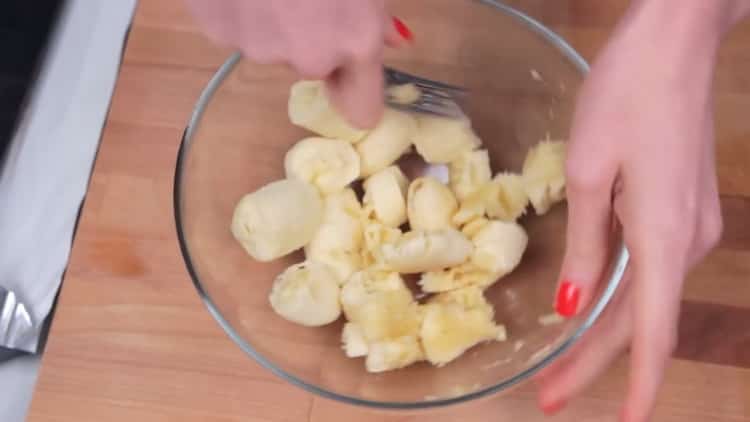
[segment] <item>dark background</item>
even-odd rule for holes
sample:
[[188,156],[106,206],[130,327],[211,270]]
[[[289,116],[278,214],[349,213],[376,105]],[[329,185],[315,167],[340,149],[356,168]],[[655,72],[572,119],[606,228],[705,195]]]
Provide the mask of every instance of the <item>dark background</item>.
[[29,93],[37,75],[40,62],[65,0],[0,0],[0,166],[4,161],[5,153]]

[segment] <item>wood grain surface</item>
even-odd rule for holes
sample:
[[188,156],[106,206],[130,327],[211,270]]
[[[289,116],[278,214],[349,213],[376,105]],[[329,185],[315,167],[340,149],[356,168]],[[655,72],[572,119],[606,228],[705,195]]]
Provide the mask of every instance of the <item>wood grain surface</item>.
[[[172,178],[181,135],[190,112],[202,88],[229,52],[213,45],[194,24],[180,0],[140,0],[75,244],[29,417],[29,421],[349,421],[411,421],[429,418],[434,421],[547,421],[536,408],[533,385],[527,384],[511,394],[437,412],[402,415],[377,413],[317,398],[284,382],[256,364],[235,346],[209,315],[190,282],[178,249],[172,212]],[[726,230],[719,248],[691,274],[685,291],[679,348],[669,368],[656,410],[655,421],[750,421],[750,225],[750,153],[750,25],[742,25],[730,35],[721,51],[716,88],[719,176]],[[560,33],[589,60],[599,50],[624,7],[626,1],[574,0],[567,1],[519,0],[511,2]],[[623,359],[585,394],[551,421],[612,421],[619,409],[627,373],[627,362]]]

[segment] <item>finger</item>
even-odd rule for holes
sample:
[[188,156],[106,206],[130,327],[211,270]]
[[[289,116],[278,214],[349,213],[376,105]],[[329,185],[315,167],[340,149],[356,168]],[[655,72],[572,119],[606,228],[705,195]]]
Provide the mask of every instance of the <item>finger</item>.
[[354,125],[361,128],[372,128],[378,123],[382,115],[384,105],[382,60],[378,57],[352,62],[340,68],[326,80],[329,95],[335,108],[341,113]]
[[[536,379],[539,386],[539,406],[548,414],[554,413],[560,409],[571,399],[581,393],[593,383],[622,353],[626,348],[630,340],[632,332],[631,327],[633,290],[622,286],[597,323],[573,349],[561,359],[547,369]],[[630,273],[625,273],[624,284],[630,277]]]
[[576,159],[568,163],[567,179],[568,213],[566,240],[566,249],[560,274],[555,303],[556,310],[560,315],[568,317],[575,315],[589,303],[605,269],[610,255],[610,247],[612,220],[612,205],[611,200],[615,166],[603,166],[607,171],[593,172],[586,168],[573,168]]
[[387,16],[385,24],[385,42],[388,47],[400,47],[414,40],[414,35],[409,26],[401,19],[395,16]]
[[649,239],[647,247],[640,248],[634,258],[634,284],[635,296],[633,314],[634,325],[629,384],[627,396],[621,419],[626,422],[644,422],[648,420],[653,408],[666,366],[675,347],[681,290],[684,274],[684,262],[675,262],[666,258],[674,255],[676,248],[656,239]]

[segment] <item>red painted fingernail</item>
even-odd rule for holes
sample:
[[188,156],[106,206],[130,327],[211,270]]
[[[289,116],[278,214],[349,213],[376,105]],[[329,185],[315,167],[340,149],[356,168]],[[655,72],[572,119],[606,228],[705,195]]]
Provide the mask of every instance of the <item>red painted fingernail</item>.
[[404,38],[409,41],[413,40],[413,33],[403,21],[397,17],[393,17],[393,23],[398,33]]
[[566,317],[570,317],[576,314],[580,297],[580,288],[571,282],[569,281],[562,281],[558,290],[556,298],[556,310],[559,315]]
[[568,403],[564,400],[559,401],[551,403],[551,404],[543,406],[542,410],[547,416],[551,416],[556,414],[562,410],[566,405]]

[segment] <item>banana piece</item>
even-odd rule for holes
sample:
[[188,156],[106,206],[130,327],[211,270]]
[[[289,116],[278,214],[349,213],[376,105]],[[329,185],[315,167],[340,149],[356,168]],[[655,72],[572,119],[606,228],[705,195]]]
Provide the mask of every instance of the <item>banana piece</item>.
[[407,221],[406,202],[406,194],[408,181],[398,166],[390,166],[370,176],[363,184],[365,194],[363,198],[364,206],[372,209],[373,217],[387,226],[392,227],[398,227],[402,225]]
[[420,115],[417,119],[417,129],[411,138],[418,152],[426,162],[447,164],[460,158],[463,153],[477,148],[481,145],[481,141],[473,131],[470,122],[467,118],[450,118],[424,115]]
[[410,335],[395,339],[376,342],[370,345],[365,363],[367,371],[372,373],[376,373],[403,368],[416,362],[424,360],[424,354],[418,339],[417,335]]
[[360,156],[362,176],[367,177],[391,165],[401,157],[412,145],[411,138],[417,127],[416,119],[407,113],[390,109],[385,109],[382,119],[374,129],[368,133],[364,139],[356,145],[356,149]]
[[342,282],[349,278],[349,276],[363,267],[361,252],[363,244],[362,208],[354,192],[350,187],[340,192],[327,196],[324,202],[324,209],[323,222],[313,238],[305,247],[305,254],[308,259],[317,261],[328,265]]
[[471,238],[479,232],[483,227],[489,223],[489,220],[483,217],[475,219],[464,225],[461,229],[462,233],[469,238]]
[[297,142],[286,154],[284,164],[287,178],[301,180],[314,185],[325,195],[341,191],[360,176],[360,158],[352,145],[348,142],[342,140],[317,137],[310,137]]
[[422,314],[419,305],[414,299],[411,292],[398,273],[381,271],[374,269],[366,269],[352,275],[348,281],[342,286],[340,299],[343,311],[348,321],[356,323],[366,341],[370,345],[375,342],[410,335],[416,335],[420,327]]
[[339,281],[326,265],[310,261],[306,261],[291,266],[281,273],[274,282],[269,298],[270,304],[275,312],[289,321],[306,326],[320,326],[328,324],[338,319],[341,313],[341,307],[339,301],[340,290]]
[[472,262],[467,262],[454,267],[440,271],[424,272],[418,282],[423,292],[432,293],[446,292],[469,286],[474,286],[484,288],[492,284],[495,280],[494,276],[490,273],[477,267]]
[[458,203],[455,197],[449,188],[435,179],[430,177],[421,177],[416,179],[410,184],[407,195],[407,213],[411,230],[439,230],[453,227],[452,218],[458,209]]
[[459,209],[453,216],[452,221],[456,226],[463,226],[477,219],[486,217],[488,200],[495,189],[491,180],[490,182],[484,183],[478,190],[471,194],[461,201]]
[[490,183],[486,193],[485,204],[486,212],[489,217],[506,221],[514,221],[521,217],[525,212],[526,207],[528,203],[528,197],[524,188],[524,184],[521,176],[517,174],[507,173],[502,173],[497,175]]
[[565,167],[566,147],[564,141],[556,141],[544,140],[529,150],[524,162],[522,175],[524,188],[537,214],[542,215],[546,213],[554,203],[561,201],[565,198]]
[[368,218],[363,222],[363,228],[364,244],[362,250],[362,266],[366,267],[375,265],[382,266],[383,260],[382,249],[384,245],[388,245],[396,243],[401,237],[403,232],[398,228],[390,227],[376,220]]
[[300,81],[292,85],[288,105],[288,114],[292,123],[324,137],[344,140],[353,143],[360,141],[366,135],[366,131],[353,127],[333,108],[326,95],[323,81]]
[[460,200],[464,200],[478,190],[492,178],[488,150],[464,151],[456,160],[451,162],[449,167],[450,175],[450,185],[456,197]]
[[482,342],[494,340],[505,340],[506,334],[504,327],[496,325],[494,321],[494,310],[482,295],[482,291],[476,287],[468,287],[440,294],[432,298],[429,303],[425,306],[424,319],[420,332],[420,338],[426,358],[432,364],[441,366],[457,358],[470,348]]
[[472,237],[472,242],[474,246],[474,251],[471,257],[471,264],[493,275],[493,281],[498,279],[513,271],[519,264],[528,244],[528,237],[524,229],[517,222],[506,222],[495,220],[487,224]]
[[348,322],[344,325],[342,332],[342,345],[347,357],[353,358],[367,356],[369,349],[368,345],[361,328],[356,323]]
[[473,247],[471,242],[460,232],[454,229],[446,229],[433,231],[411,231],[400,237],[396,242],[382,245],[381,250],[384,266],[394,271],[407,274],[434,271],[455,266],[467,261],[472,252]]
[[406,105],[414,103],[421,97],[422,93],[420,89],[413,83],[408,83],[406,84],[387,86],[386,93],[387,98],[393,103]]
[[245,195],[236,205],[231,224],[231,231],[234,237],[255,260],[267,262],[288,254],[302,247],[312,239],[322,222],[323,206],[321,198],[315,188],[301,181],[288,179],[273,182],[252,193]]

